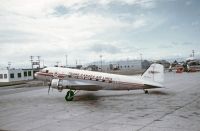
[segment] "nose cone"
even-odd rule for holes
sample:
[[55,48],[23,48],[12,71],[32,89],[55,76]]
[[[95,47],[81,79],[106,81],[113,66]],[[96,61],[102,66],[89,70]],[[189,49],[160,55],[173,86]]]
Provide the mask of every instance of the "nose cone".
[[38,73],[37,71],[34,75],[34,77],[38,79]]

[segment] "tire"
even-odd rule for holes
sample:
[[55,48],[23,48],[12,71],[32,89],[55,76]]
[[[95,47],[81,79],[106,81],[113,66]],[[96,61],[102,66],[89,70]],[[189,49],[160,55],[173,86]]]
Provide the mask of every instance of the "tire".
[[74,97],[74,92],[70,90],[71,91],[68,91],[65,97],[65,100],[68,101],[72,101]]

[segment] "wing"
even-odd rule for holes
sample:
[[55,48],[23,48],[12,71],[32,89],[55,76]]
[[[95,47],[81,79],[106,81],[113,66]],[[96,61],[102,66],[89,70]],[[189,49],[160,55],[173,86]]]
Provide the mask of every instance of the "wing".
[[102,89],[103,88],[98,85],[92,83],[80,81],[75,80],[71,81],[73,80],[68,81],[70,80],[63,80],[63,88],[66,89],[80,90],[95,91]]

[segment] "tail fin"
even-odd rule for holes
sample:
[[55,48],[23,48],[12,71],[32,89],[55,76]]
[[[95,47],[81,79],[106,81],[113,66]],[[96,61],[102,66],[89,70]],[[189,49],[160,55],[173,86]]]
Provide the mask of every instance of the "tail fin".
[[162,83],[163,81],[164,83],[164,69],[163,65],[159,64],[153,64],[143,73],[142,77],[143,79],[147,79],[153,81]]

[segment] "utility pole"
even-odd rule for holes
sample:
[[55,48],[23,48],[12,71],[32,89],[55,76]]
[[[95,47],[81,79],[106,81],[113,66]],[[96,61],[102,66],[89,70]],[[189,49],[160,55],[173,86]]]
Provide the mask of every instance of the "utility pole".
[[56,65],[57,63],[57,68],[59,66],[59,62],[57,60]]
[[102,57],[104,56],[100,55],[100,59],[101,65],[101,73],[102,71]]
[[44,67],[44,59],[42,60],[43,64],[43,69]]
[[[40,69],[41,56],[34,56],[30,56],[31,66],[33,70],[34,66],[35,65],[39,67],[36,67]],[[34,57],[38,58],[36,59],[34,59]]]
[[142,55],[144,54],[140,53],[141,65],[141,70],[143,68],[142,65],[143,57],[142,59]]
[[68,59],[67,61],[68,55],[64,55],[66,56],[66,67],[68,67]]
[[37,56],[38,60],[39,70],[40,68],[40,60],[41,56]]
[[77,69],[77,65],[78,63],[77,58],[75,62],[76,67]]
[[195,52],[196,51],[192,50],[192,57],[194,57]]
[[34,56],[30,56],[30,59],[32,68],[33,70],[33,60]]
[[12,62],[8,62],[8,69],[10,69],[11,63]]
[[143,60],[142,55],[144,54],[140,53],[141,63]]

